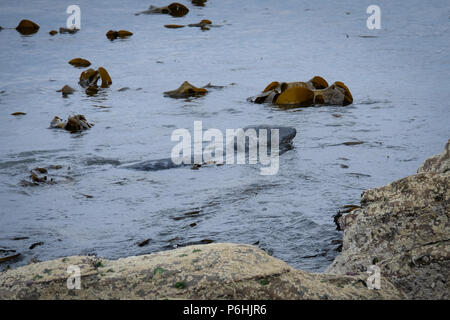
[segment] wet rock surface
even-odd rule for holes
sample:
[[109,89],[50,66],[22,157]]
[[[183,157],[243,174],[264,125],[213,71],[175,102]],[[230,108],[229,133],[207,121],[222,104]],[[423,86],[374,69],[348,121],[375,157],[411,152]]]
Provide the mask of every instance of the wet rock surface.
[[381,277],[389,279],[397,288],[413,299],[449,299],[450,285],[449,279],[450,271],[450,223],[450,171],[448,170],[450,163],[449,153],[450,140],[441,154],[430,158],[419,168],[417,174],[401,179],[383,187],[364,191],[361,200],[361,208],[357,208],[337,218],[338,227],[344,231],[342,252],[326,271],[340,274],[365,272],[365,268],[375,263],[381,268]]

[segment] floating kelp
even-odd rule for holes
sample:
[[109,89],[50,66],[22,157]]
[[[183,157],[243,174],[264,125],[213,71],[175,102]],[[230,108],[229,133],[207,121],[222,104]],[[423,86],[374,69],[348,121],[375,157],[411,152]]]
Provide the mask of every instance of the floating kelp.
[[276,98],[275,103],[279,105],[284,105],[288,106],[289,105],[308,106],[314,104],[314,92],[309,89],[301,87],[293,87],[285,90]]
[[[20,181],[20,185],[26,187],[31,186],[48,185],[55,184],[61,182],[68,182],[72,181],[72,177],[57,175],[49,175],[49,170],[58,170],[62,168],[62,167],[58,165],[54,165],[46,168],[40,167],[35,168],[31,169],[29,174],[28,179],[24,179]],[[36,243],[29,248],[32,249],[38,245],[40,245],[43,243]],[[16,239],[19,240],[19,238]]]
[[170,91],[164,92],[164,96],[165,95],[172,98],[183,98],[199,96],[204,95],[208,92],[208,90],[204,88],[198,88],[190,84],[189,82],[185,81],[180,87],[174,90]]
[[75,58],[71,60],[68,63],[76,67],[87,67],[91,65],[91,64],[88,60],[80,58]]
[[80,74],[79,83],[82,87],[88,87],[92,85],[97,85],[97,82],[100,76],[98,71],[91,68],[85,71],[84,71]]
[[110,86],[112,83],[111,77],[110,76],[108,72],[103,67],[99,67],[98,70],[99,73],[102,81],[101,86],[102,88],[106,88]]
[[66,85],[61,88],[62,89],[57,90],[57,92],[61,92],[63,97],[67,97],[67,95],[75,93],[73,92],[76,90],[71,87],[67,85]]
[[24,35],[30,35],[35,33],[38,32],[38,31],[40,27],[35,23],[33,21],[24,19],[25,20],[21,20],[19,24],[16,28],[16,30],[20,33]]
[[48,33],[52,36],[53,36],[59,33],[57,32],[59,31],[53,30],[52,30]]
[[113,31],[115,30],[110,30],[106,33],[106,37],[112,41],[118,38],[126,38],[132,36],[133,34],[132,32],[125,30]]
[[22,112],[14,112],[10,114],[14,116],[19,116],[26,115],[26,113]]
[[196,6],[204,6],[207,1],[208,0],[191,0],[192,4]]
[[168,24],[166,25],[164,25],[164,27],[172,29],[182,28],[186,27],[184,25]]
[[191,24],[187,25],[190,27],[204,27],[208,25],[211,25],[212,23],[212,21],[205,19],[203,21],[202,19],[199,23]]
[[181,17],[185,15],[189,12],[188,8],[182,4],[178,3],[173,3],[169,5],[162,7],[158,7],[151,5],[148,10],[143,11],[138,13],[136,13],[136,15],[143,14],[169,14],[175,17]]
[[97,83],[99,78],[102,80],[101,87],[105,88],[109,87],[112,83],[112,81],[110,76],[106,69],[102,67],[100,67],[97,69],[99,70],[89,69],[81,73],[79,81],[79,83],[82,87],[86,88],[93,87],[97,87]]
[[51,122],[50,127],[53,128],[57,128],[64,129],[73,133],[81,131],[86,130],[92,127],[93,125],[92,123],[88,123],[84,115],[73,115],[75,116],[70,116],[67,121],[64,121],[60,118],[56,116],[54,118]]
[[272,103],[280,106],[281,107],[297,107],[317,105],[340,105],[345,106],[350,104],[354,101],[350,91],[344,83],[340,82],[336,82],[329,86],[326,80],[316,75],[315,77],[306,82],[281,82],[275,81],[266,86],[262,93],[254,97],[249,98],[248,100],[255,103]]

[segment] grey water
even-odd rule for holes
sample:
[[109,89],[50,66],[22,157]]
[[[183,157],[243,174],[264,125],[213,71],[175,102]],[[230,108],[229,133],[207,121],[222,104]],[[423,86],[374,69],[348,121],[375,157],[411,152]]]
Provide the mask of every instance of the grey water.
[[[317,272],[323,271],[338,254],[336,240],[343,237],[335,228],[332,217],[344,204],[359,204],[361,192],[412,174],[426,158],[441,151],[450,134],[450,40],[450,3],[446,1],[378,1],[381,11],[381,30],[368,30],[366,9],[373,1],[262,1],[208,1],[204,7],[193,6],[190,1],[179,0],[190,8],[189,14],[179,19],[166,15],[133,15],[151,5],[167,5],[169,1],[116,0],[76,1],[81,9],[81,29],[78,33],[50,36],[48,32],[66,24],[68,1],[47,1],[1,0],[0,6],[0,70],[0,249],[14,249],[22,256],[10,266],[26,265],[33,258],[41,261],[69,255],[94,254],[110,259],[150,253],[204,240],[254,244],[297,268]],[[210,166],[194,170],[187,168],[150,172],[123,169],[122,164],[169,157],[174,143],[170,139],[173,130],[180,128],[192,129],[195,120],[202,120],[204,128],[238,128],[261,124],[292,126],[298,131],[292,149],[281,155],[278,175],[260,176],[258,167],[241,165]],[[343,81],[352,92],[354,103],[346,107],[330,106],[284,110],[268,105],[251,104],[247,98],[258,93],[272,81],[306,81],[317,74],[330,82]],[[76,57],[88,59],[94,68],[104,66],[112,77],[113,85],[95,96],[88,96],[77,83],[81,70],[66,63]],[[90,130],[76,134],[47,128],[55,115],[64,118],[73,114],[82,114],[95,125]],[[177,88],[185,80],[199,87],[209,83],[225,87],[211,90],[206,96],[194,99],[173,99],[164,97],[163,92]],[[50,172],[59,183],[24,187],[19,181],[28,178],[31,168],[61,165],[61,169]],[[205,32],[198,28],[166,29],[163,25],[195,23],[206,18],[221,26]],[[21,19],[31,19],[41,26],[38,33],[24,37],[13,29]],[[126,29],[134,33],[129,39],[111,41],[104,34],[110,30]],[[56,90],[67,84],[78,91],[64,99]],[[25,112],[26,116],[14,117],[9,114],[18,111]],[[348,141],[363,141],[357,145],[342,145]],[[146,239],[151,239],[145,247],[136,245]],[[37,241],[44,244],[29,249]]]

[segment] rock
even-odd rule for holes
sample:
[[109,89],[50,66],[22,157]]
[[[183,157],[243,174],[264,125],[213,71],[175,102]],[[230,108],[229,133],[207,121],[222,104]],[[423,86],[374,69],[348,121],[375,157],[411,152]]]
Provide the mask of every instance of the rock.
[[450,299],[449,285],[450,261],[449,230],[450,200],[449,141],[441,154],[430,158],[420,167],[417,174],[404,178],[382,187],[365,191],[361,198],[361,208],[352,211],[338,218],[338,223],[344,231],[342,252],[327,270],[328,273],[339,274],[364,272],[366,268],[375,262],[381,270],[381,277],[390,281],[410,299]]
[[266,102],[276,104],[282,107],[297,107],[317,105],[341,105],[345,106],[353,102],[353,98],[348,88],[341,82],[335,82],[333,85],[329,86],[326,80],[316,75],[315,77],[306,82],[281,82],[275,81],[271,83],[257,96],[249,98],[248,100],[255,103],[264,103]]
[[74,89],[67,85],[63,86],[60,90],[57,90],[57,92],[61,92],[63,97],[67,97],[67,95],[72,94],[75,92],[75,89]]
[[48,33],[52,36],[53,36],[57,34],[59,32],[55,30],[52,30]]
[[81,68],[90,66],[91,64],[88,60],[80,58],[75,58],[71,60],[68,63],[76,67],[81,67]]
[[170,5],[162,7],[156,7],[152,5],[148,8],[150,9],[137,13],[136,14],[136,15],[143,14],[169,14],[175,17],[181,17],[185,15],[189,12],[188,8],[182,4],[178,3],[171,3]]
[[446,145],[443,152],[439,155],[431,157],[424,162],[418,169],[417,173],[448,173],[450,170],[450,139]]
[[70,34],[74,34],[78,32],[81,29],[78,29],[74,27],[75,28],[69,28],[71,29],[67,28],[61,27],[59,29],[59,33],[62,34],[66,34],[66,33]]
[[126,38],[131,36],[134,34],[131,32],[126,30],[122,30],[116,31],[110,30],[106,33],[106,37],[112,41],[118,38]]
[[40,27],[34,22],[29,20],[23,19],[25,20],[21,20],[19,24],[16,28],[16,30],[20,33],[24,35],[30,35],[35,33],[38,32],[38,31]]
[[208,0],[191,0],[191,3],[196,6],[204,6],[207,1]]
[[[160,299],[321,299],[325,296],[330,299],[399,299],[404,297],[385,279],[381,280],[382,286],[380,290],[369,290],[365,285],[366,277],[356,276],[343,276],[310,273],[294,269],[284,262],[272,257],[257,247],[246,245],[222,243],[190,246],[152,254],[115,260],[108,260],[90,256],[74,256],[45,262],[41,262],[6,271],[0,274],[0,299]],[[82,281],[82,290],[67,290],[67,268],[70,264],[80,266]]]
[[165,95],[172,98],[183,98],[199,96],[205,95],[208,91],[207,89],[203,88],[198,88],[185,81],[180,87],[174,90],[170,91],[164,92],[164,96]]
[[64,129],[71,132],[76,132],[86,130],[92,127],[93,125],[92,123],[88,123],[84,115],[73,115],[75,116],[70,116],[67,121],[63,121],[60,117],[55,116],[50,125],[51,128],[57,128]]
[[184,25],[168,24],[166,25],[164,25],[164,27],[174,29],[180,28],[184,28],[185,27]]
[[22,112],[14,112],[12,113],[11,114],[11,115],[16,116],[26,115],[26,113]]

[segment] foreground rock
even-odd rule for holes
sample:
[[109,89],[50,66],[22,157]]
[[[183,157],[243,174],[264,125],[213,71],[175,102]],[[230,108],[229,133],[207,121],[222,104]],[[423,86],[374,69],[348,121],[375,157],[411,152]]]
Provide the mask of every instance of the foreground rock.
[[[387,280],[382,279],[382,290],[370,290],[366,287],[364,277],[315,274],[293,269],[286,263],[272,257],[263,251],[253,246],[232,244],[210,244],[191,246],[169,251],[111,261],[90,256],[78,256],[37,263],[0,273],[0,299],[359,299],[398,299],[404,297]],[[81,271],[81,290],[68,290],[67,285],[68,274],[66,269],[71,265],[77,265]]]
[[329,86],[326,80],[318,76],[317,76],[306,82],[281,82],[275,81],[269,84],[258,96],[249,98],[249,101],[256,103],[272,103],[285,108],[310,106],[317,105],[340,105],[345,106],[353,103],[353,98],[347,86],[343,83],[338,81]]
[[417,299],[450,299],[450,187],[450,139],[442,154],[428,159],[418,170],[418,174],[401,179],[383,187],[365,191],[361,199],[361,207],[337,219],[339,226],[344,232],[342,252],[328,269],[329,273],[343,274],[364,272],[366,267],[373,264],[379,266],[382,278],[390,281],[410,298]]

